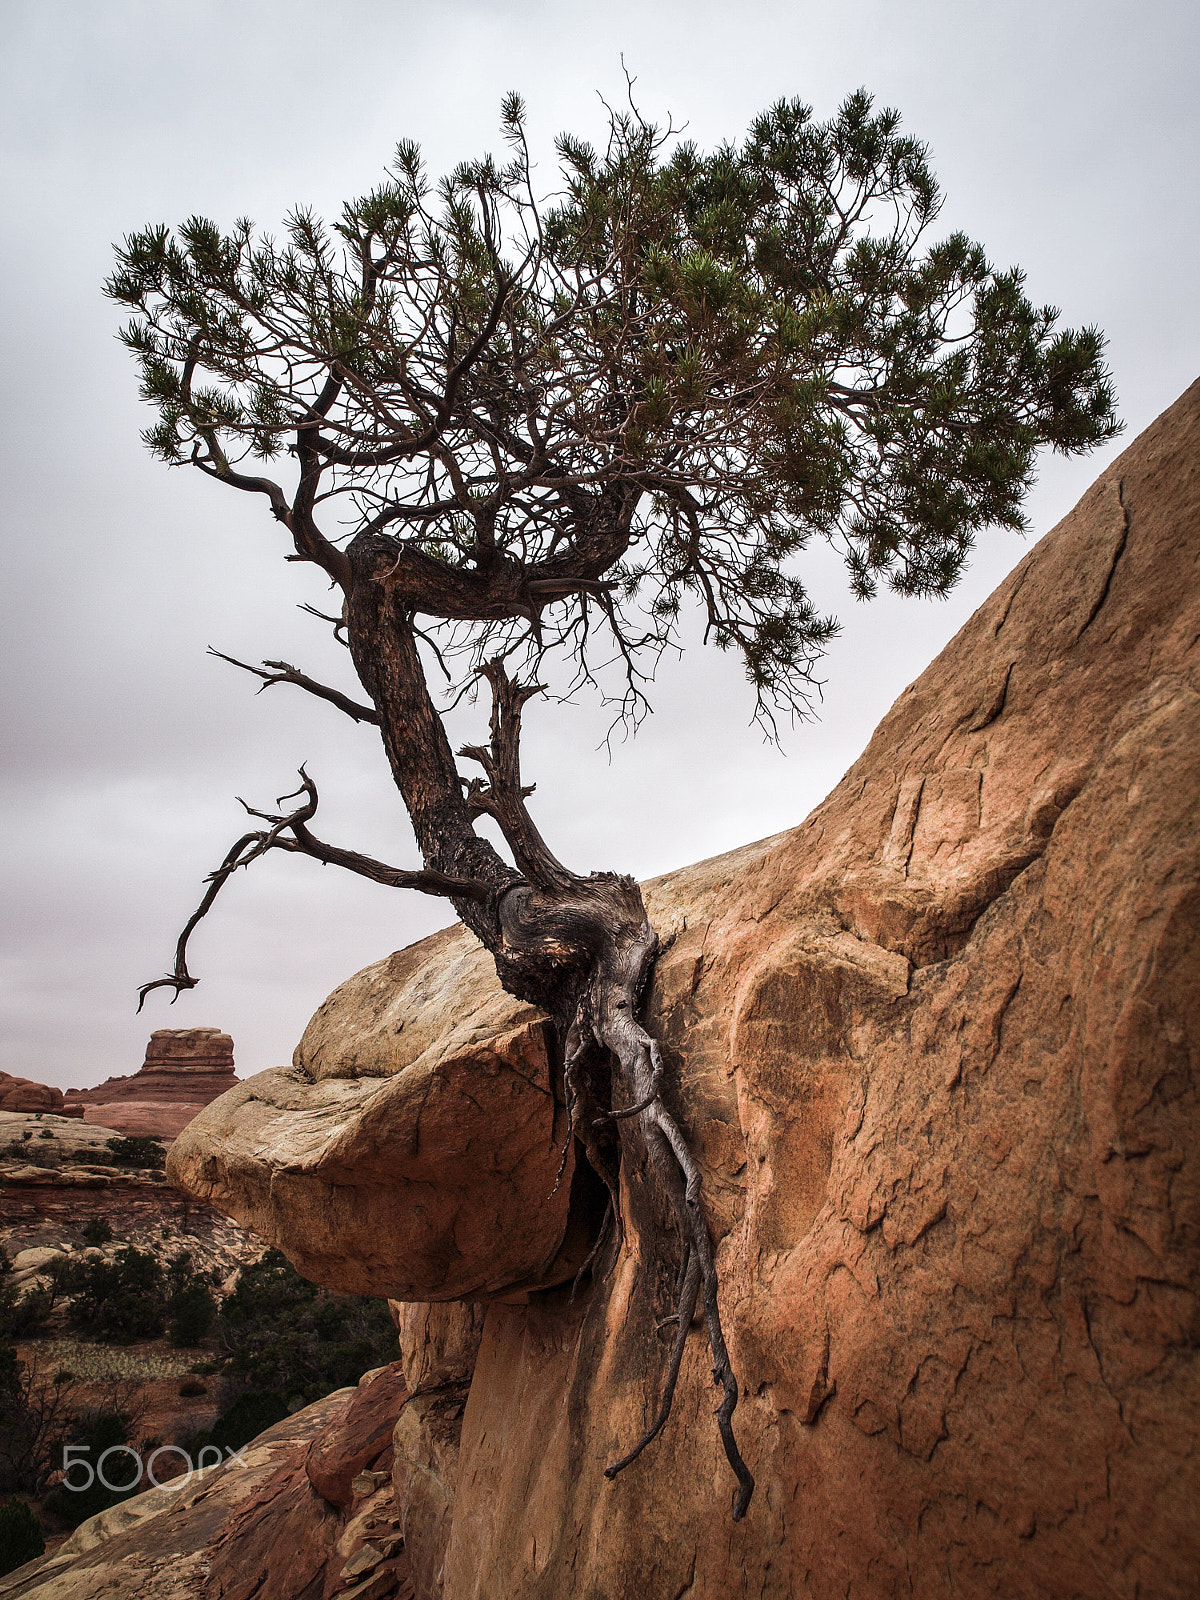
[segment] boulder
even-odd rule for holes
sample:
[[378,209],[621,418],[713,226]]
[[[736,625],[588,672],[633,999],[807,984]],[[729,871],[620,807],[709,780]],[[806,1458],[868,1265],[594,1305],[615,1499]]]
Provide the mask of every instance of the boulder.
[[1200,384],[1127,449],[898,700],[838,787],[797,830],[648,884],[647,901],[664,941],[646,1011],[668,1057],[670,1098],[700,1154],[732,1362],[743,1387],[734,1425],[758,1486],[746,1520],[734,1525],[702,1333],[689,1342],[670,1425],[615,1482],[602,1474],[653,1416],[671,1332],[675,1255],[634,1136],[622,1168],[623,1249],[572,1301],[570,1231],[596,1215],[578,1174],[554,1187],[562,1130],[540,1017],[506,998],[467,933],[452,929],[362,973],[325,1002],[291,1067],[253,1079],[202,1113],[171,1152],[173,1179],[279,1243],[304,1271],[337,1288],[377,1284],[401,1301],[487,1300],[484,1312],[401,1312],[405,1368],[452,1362],[453,1384],[413,1395],[393,1439],[414,1587],[423,1600],[566,1600],[566,1596],[965,1597],[1184,1599],[1199,1569],[1200,983]]
[[[310,1452],[319,1441],[335,1452],[348,1420],[363,1415],[359,1401],[374,1374],[357,1390],[339,1390],[279,1423],[217,1467],[183,1476],[88,1519],[55,1551],[0,1578],[0,1600],[268,1600],[319,1600],[335,1594],[359,1600],[412,1600],[413,1593],[389,1479],[343,1511],[330,1505],[313,1487],[305,1471]],[[370,1575],[370,1587],[361,1589],[342,1577],[348,1566]],[[400,1404],[393,1384],[390,1401]]]
[[[545,1019],[500,992],[487,953],[461,929],[450,929],[355,976],[332,995],[307,1029],[292,1066],[257,1074],[206,1108],[172,1149],[170,1176],[177,1186],[197,1197],[212,1191],[214,1203],[283,1249],[302,1272],[329,1287],[405,1300],[454,1299],[517,1295],[573,1275],[588,1251],[586,1200],[593,1190],[586,1172],[577,1173],[563,1109],[552,1089]],[[341,1022],[355,1018],[338,1055]]]
[[305,1471],[310,1484],[327,1503],[342,1510],[351,1505],[355,1497],[352,1486],[362,1473],[376,1469],[389,1478],[392,1464],[392,1436],[401,1407],[409,1396],[403,1364],[396,1362],[365,1375],[342,1417],[312,1442],[305,1461]]

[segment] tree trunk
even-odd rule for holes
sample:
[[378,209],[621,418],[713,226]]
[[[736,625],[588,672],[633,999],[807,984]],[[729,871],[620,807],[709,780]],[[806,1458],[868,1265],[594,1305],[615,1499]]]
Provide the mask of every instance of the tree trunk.
[[[684,1134],[662,1100],[663,1066],[658,1044],[638,1022],[638,1011],[659,945],[635,880],[604,872],[583,878],[569,872],[552,856],[525,811],[517,755],[522,691],[509,681],[499,662],[486,669],[493,689],[492,749],[466,752],[484,764],[490,782],[465,791],[444,726],[429,695],[410,612],[395,591],[379,580],[385,541],[358,539],[347,551],[357,578],[348,589],[346,632],[359,678],[378,712],[384,745],[427,869],[494,885],[489,900],[452,900],[460,916],[492,954],[504,989],[546,1011],[555,1024],[563,1089],[573,1132],[610,1191],[611,1220],[620,1228],[619,1164],[621,1147],[637,1131],[675,1212],[683,1251],[675,1344],[656,1421],[630,1453],[606,1470],[613,1477],[639,1455],[667,1421],[686,1338],[702,1291],[715,1382],[724,1390],[717,1416],[723,1443],[739,1484],[732,1515],[743,1516],[754,1485],[737,1449],[730,1421],[739,1396],[720,1324],[712,1246],[701,1205],[701,1176]],[[511,868],[474,828],[473,817],[486,810],[499,820],[518,865]],[[610,1059],[618,1062],[627,1104],[615,1107]]]

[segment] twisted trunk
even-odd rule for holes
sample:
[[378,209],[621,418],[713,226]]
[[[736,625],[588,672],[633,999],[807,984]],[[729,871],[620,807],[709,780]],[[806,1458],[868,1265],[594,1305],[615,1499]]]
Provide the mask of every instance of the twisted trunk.
[[[483,766],[486,779],[463,784],[443,723],[428,692],[412,616],[395,589],[379,581],[385,541],[359,538],[347,551],[357,579],[348,586],[345,614],[347,637],[359,678],[377,710],[384,746],[427,869],[492,886],[486,899],[450,897],[459,915],[492,954],[505,990],[547,1011],[556,1026],[563,1087],[571,1129],[609,1190],[610,1207],[590,1261],[599,1251],[610,1223],[620,1232],[619,1152],[635,1126],[677,1218],[682,1254],[676,1338],[656,1422],[628,1454],[605,1470],[612,1477],[636,1458],[667,1421],[686,1339],[701,1293],[716,1382],[724,1392],[717,1419],[727,1456],[739,1482],[732,1516],[744,1516],[754,1483],[738,1452],[730,1421],[739,1396],[721,1328],[712,1244],[702,1210],[701,1175],[686,1138],[662,1099],[664,1072],[658,1045],[637,1020],[640,1004],[659,946],[634,879],[600,872],[584,879],[566,870],[544,843],[525,807],[519,767],[520,708],[537,687],[512,684],[499,661],[484,669],[493,693],[491,744],[461,752]],[[496,818],[514,855],[514,870],[472,826],[480,813]],[[613,1105],[615,1082],[623,1083],[625,1105]]]

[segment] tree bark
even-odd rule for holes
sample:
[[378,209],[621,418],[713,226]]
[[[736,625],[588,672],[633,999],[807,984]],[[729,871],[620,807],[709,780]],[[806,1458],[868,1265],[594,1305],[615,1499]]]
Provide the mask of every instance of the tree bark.
[[[525,809],[518,754],[521,707],[532,690],[511,683],[499,661],[483,669],[493,691],[492,745],[464,751],[484,767],[487,779],[464,787],[445,728],[429,693],[417,645],[413,612],[380,575],[388,546],[376,536],[359,536],[347,550],[354,578],[348,587],[345,616],[348,642],[359,677],[377,712],[385,749],[427,869],[495,886],[489,900],[451,898],[457,912],[494,957],[501,983],[507,991],[546,1010],[554,1022],[560,1049],[559,1067],[572,1130],[609,1190],[613,1217],[620,1223],[619,1150],[634,1122],[675,1212],[683,1250],[676,1342],[656,1422],[627,1455],[606,1469],[610,1478],[628,1466],[663,1427],[669,1413],[685,1341],[701,1292],[716,1382],[724,1394],[716,1416],[727,1456],[738,1481],[732,1516],[744,1516],[755,1484],[737,1449],[730,1421],[739,1396],[720,1324],[713,1250],[701,1203],[701,1175],[685,1135],[662,1100],[663,1066],[658,1045],[637,1020],[640,1005],[659,945],[635,880],[607,872],[579,878],[551,854]],[[629,1103],[617,1109],[597,1093],[603,1058],[616,1058]],[[514,869],[474,830],[473,819],[484,811],[496,818],[515,857]]]

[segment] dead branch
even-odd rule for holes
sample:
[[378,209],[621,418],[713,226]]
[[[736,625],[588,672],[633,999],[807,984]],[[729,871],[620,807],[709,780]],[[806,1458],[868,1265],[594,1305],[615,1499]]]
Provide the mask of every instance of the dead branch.
[[276,683],[290,683],[333,705],[357,722],[367,722],[378,726],[380,722],[379,714],[374,708],[355,701],[341,692],[317,682],[287,662],[264,660],[261,667],[255,667],[208,646],[209,654],[263,679],[261,690]]
[[258,811],[239,799],[248,813],[270,824],[267,828],[244,834],[229,850],[218,868],[207,877],[208,887],[200,903],[186,923],[177,942],[173,973],[139,987],[139,1012],[151,992],[161,987],[174,988],[173,1002],[183,992],[198,985],[187,968],[187,948],[191,933],[211,908],[223,886],[234,873],[276,848],[307,855],[325,864],[336,865],[389,887],[407,888],[435,896],[464,901],[487,901],[494,892],[493,887],[478,880],[457,878],[432,870],[416,871],[391,867],[364,855],[327,844],[312,835],[306,825],[315,814],[319,801],[316,786],[303,767],[299,769],[301,788],[278,799],[276,803],[303,795],[303,803],[286,816]]
[[333,626],[335,640],[345,648],[349,648],[347,638],[345,637],[346,625],[344,617],[329,615],[306,602],[299,605],[299,609]]
[[523,705],[545,687],[537,683],[520,684],[510,678],[499,656],[480,667],[478,675],[487,679],[492,693],[489,746],[464,746],[458,754],[480,764],[487,780],[473,779],[465,783],[467,806],[472,817],[486,813],[497,821],[523,875],[541,888],[566,890],[574,881],[573,875],[560,863],[543,840],[526,807],[525,800],[535,789],[521,784],[519,746]]

